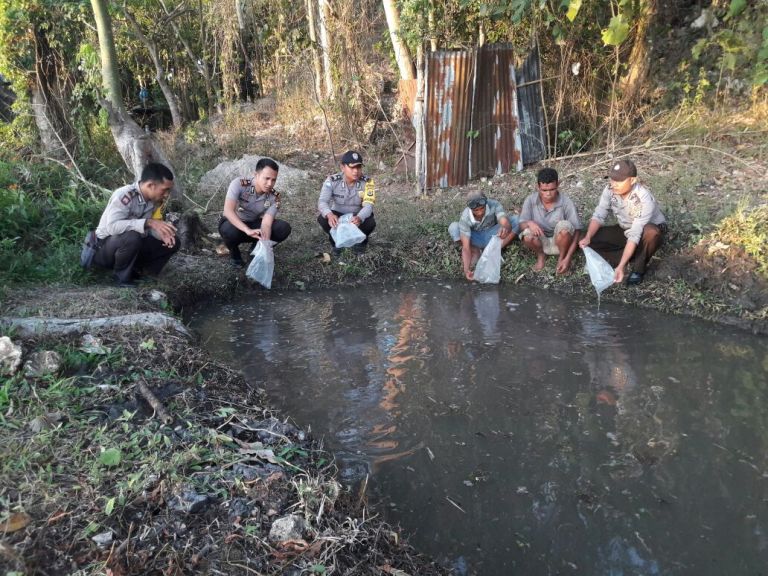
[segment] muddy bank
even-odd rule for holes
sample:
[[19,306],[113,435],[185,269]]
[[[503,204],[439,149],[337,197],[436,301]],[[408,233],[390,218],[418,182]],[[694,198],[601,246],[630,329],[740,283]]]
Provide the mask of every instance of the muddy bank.
[[242,574],[445,574],[449,573],[411,550],[396,530],[381,523],[366,507],[365,487],[340,486],[332,458],[318,442],[267,406],[262,390],[248,385],[240,374],[219,364],[180,334],[139,328],[102,331],[85,340],[82,335],[12,338],[20,348],[22,364],[35,360],[35,352],[48,351],[56,361],[39,370],[26,366],[2,377],[2,498],[0,508],[4,536],[0,550],[0,566],[7,572],[53,575],[74,573],[123,575],[211,573]]

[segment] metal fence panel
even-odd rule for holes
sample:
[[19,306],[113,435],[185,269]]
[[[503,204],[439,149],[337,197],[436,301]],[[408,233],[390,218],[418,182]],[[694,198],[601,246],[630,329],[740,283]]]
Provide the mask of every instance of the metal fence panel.
[[547,149],[546,124],[540,83],[541,75],[539,53],[536,44],[517,71],[520,127],[522,157],[525,164],[531,164],[547,158]]
[[468,145],[467,138],[471,117],[471,94],[474,60],[470,51],[442,51],[431,53],[427,60],[427,93],[425,131],[427,152],[426,173],[426,187],[444,187],[465,184],[468,178]]
[[425,182],[427,188],[463,185],[471,178],[506,173],[514,167],[520,171],[524,165],[519,127],[518,108],[513,48],[510,44],[486,46],[475,50],[455,51],[439,51],[428,54],[426,61],[426,96],[425,137],[426,143]]

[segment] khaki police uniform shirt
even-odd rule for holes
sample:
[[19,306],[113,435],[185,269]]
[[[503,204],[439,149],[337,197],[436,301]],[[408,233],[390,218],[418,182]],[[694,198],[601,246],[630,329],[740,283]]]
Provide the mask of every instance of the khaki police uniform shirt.
[[537,192],[528,196],[525,200],[519,217],[521,222],[525,222],[532,221],[539,225],[546,236],[549,237],[553,236],[555,228],[558,222],[566,220],[573,225],[574,230],[580,230],[582,227],[574,204],[570,197],[562,193],[558,193],[558,197],[551,209],[547,209],[541,200],[540,194]]
[[104,239],[110,236],[116,236],[129,231],[134,231],[145,235],[145,221],[151,218],[156,206],[154,202],[146,200],[140,192],[138,182],[120,188],[113,192],[107,206],[102,215],[95,233],[99,239]]
[[332,211],[344,214],[352,213],[357,215],[362,222],[372,215],[375,202],[375,191],[373,179],[363,175],[355,182],[348,186],[344,179],[343,173],[337,173],[327,178],[323,185],[318,203],[318,209],[323,218]]
[[464,208],[459,220],[459,225],[460,235],[469,237],[472,231],[483,231],[489,229],[498,224],[501,219],[508,217],[500,202],[492,199],[487,199],[486,208],[482,221],[477,221],[474,217],[472,210],[468,207]]
[[623,197],[613,194],[610,186],[606,186],[601,194],[599,202],[591,218],[603,225],[610,210],[614,214],[620,227],[625,230],[625,236],[630,241],[639,244],[645,224],[650,223],[658,225],[665,223],[665,218],[656,200],[649,190],[640,184],[636,183],[628,194]]
[[251,178],[235,178],[229,185],[226,195],[226,199],[234,200],[237,206],[236,211],[241,220],[245,222],[253,222],[261,218],[266,214],[276,217],[280,204],[280,193],[274,190],[268,194],[261,194],[256,191]]

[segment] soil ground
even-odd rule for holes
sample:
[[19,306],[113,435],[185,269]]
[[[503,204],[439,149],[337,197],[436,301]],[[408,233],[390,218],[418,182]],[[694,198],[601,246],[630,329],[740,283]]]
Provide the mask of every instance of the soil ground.
[[[449,572],[412,552],[394,529],[369,516],[363,488],[338,486],[330,455],[266,404],[262,393],[247,386],[242,376],[221,365],[183,337],[144,327],[100,332],[104,353],[82,351],[81,335],[22,337],[5,330],[28,358],[34,351],[57,350],[65,360],[58,373],[40,377],[18,374],[0,379],[2,466],[0,567],[26,574],[179,574],[186,573],[269,574],[436,574]],[[764,130],[727,134],[728,153],[716,141],[703,144],[647,144],[624,151],[638,163],[641,178],[659,199],[670,224],[670,235],[641,286],[613,286],[602,298],[642,307],[729,323],[760,334],[768,334],[768,265],[752,251],[718,233],[717,223],[740,208],[763,211],[768,203]],[[281,215],[293,225],[293,235],[277,249],[273,290],[298,290],[391,281],[400,278],[462,278],[458,249],[448,240],[446,226],[459,216],[467,191],[481,189],[515,212],[534,189],[536,168],[418,196],[396,157],[375,151],[367,157],[367,172],[378,181],[377,228],[367,253],[331,256],[328,242],[315,221],[316,198],[324,177],[336,169],[329,155],[289,130],[277,135],[271,126],[262,139],[256,134],[245,153],[267,150],[279,160],[314,175],[304,189],[285,190]],[[242,271],[229,268],[227,255],[219,253],[215,232],[221,206],[188,185],[194,204],[210,208],[200,216],[212,234],[199,248],[173,257],[157,284],[128,290],[112,288],[108,274],[93,272],[88,285],[7,289],[2,306],[3,316],[86,318],[164,310],[170,313],[207,300],[251,296],[264,289],[249,282]],[[535,258],[515,243],[506,251],[501,281],[554,290],[575,299],[595,299],[580,254],[569,276],[555,275],[552,258],[541,272],[531,270]],[[587,155],[551,163],[561,174],[561,190],[574,199],[585,223],[605,182],[605,171],[617,156]],[[269,538],[276,520],[294,515],[304,519],[298,534]],[[169,412],[172,420],[164,424],[138,388],[144,382]],[[100,544],[92,538],[106,534]]]

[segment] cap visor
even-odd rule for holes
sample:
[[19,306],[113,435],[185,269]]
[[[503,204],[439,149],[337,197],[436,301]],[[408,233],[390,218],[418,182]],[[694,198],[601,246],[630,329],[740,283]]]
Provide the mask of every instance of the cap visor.
[[364,164],[361,162],[353,162],[352,163],[348,163],[346,164],[350,167],[362,166]]

